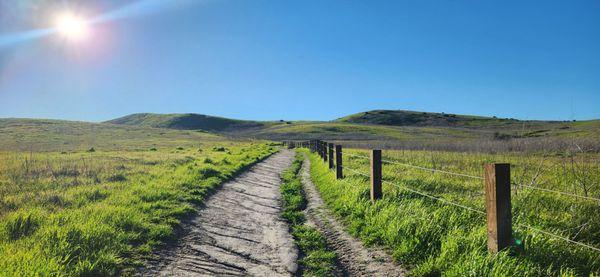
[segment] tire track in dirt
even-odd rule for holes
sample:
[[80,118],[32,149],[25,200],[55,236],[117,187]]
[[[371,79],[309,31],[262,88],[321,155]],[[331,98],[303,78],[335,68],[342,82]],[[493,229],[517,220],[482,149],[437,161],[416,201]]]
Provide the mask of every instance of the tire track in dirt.
[[298,251],[288,230],[287,223],[280,218],[280,176],[283,170],[290,166],[295,152],[288,150],[283,150],[253,167],[233,180],[226,183],[206,201],[204,206],[190,223],[183,227],[185,232],[174,247],[159,254],[156,265],[149,267],[142,275],[167,276],[290,276],[296,274]]
[[342,275],[349,276],[405,276],[407,272],[401,267],[393,262],[392,258],[382,249],[374,247],[366,248],[361,241],[349,235],[345,230],[344,226],[329,212],[322,199],[310,176],[310,160],[305,158],[301,171],[304,188],[308,202],[305,212],[307,217],[307,222],[319,230],[326,238],[328,246],[332,248],[338,255],[338,260],[343,271]]

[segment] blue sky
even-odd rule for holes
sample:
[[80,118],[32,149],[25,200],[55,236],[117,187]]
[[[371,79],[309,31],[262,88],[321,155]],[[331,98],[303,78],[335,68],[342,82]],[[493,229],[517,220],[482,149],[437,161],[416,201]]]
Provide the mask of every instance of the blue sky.
[[138,112],[173,113],[194,112],[235,118],[264,120],[299,119],[329,120],[352,113],[374,109],[400,109],[534,119],[600,119],[600,1],[474,1],[470,0],[358,1],[262,1],[223,0],[123,1],[83,1],[87,6],[64,3],[59,7],[45,3],[53,1],[22,1],[0,0],[0,40],[19,32],[46,27],[48,14],[61,9],[75,10],[93,17],[130,6],[120,17],[90,26],[90,35],[85,41],[66,42],[53,35],[0,47],[0,117],[50,118],[100,121]]

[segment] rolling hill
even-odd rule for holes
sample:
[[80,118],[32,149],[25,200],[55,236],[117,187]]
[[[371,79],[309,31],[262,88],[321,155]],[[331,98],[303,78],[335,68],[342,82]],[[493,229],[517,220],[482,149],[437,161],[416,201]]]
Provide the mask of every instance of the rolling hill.
[[201,130],[245,137],[257,137],[271,139],[278,139],[295,138],[299,139],[312,138],[324,138],[348,140],[387,140],[447,138],[479,138],[484,137],[500,139],[544,137],[583,137],[600,138],[600,120],[583,121],[579,122],[563,121],[520,120],[491,117],[395,110],[374,110],[355,114],[340,118],[333,121],[258,121],[240,120],[197,114],[134,114],[105,122],[113,124],[185,130]]
[[163,128],[183,130],[194,130],[215,131],[219,132],[241,130],[252,128],[258,128],[262,127],[266,124],[264,123],[253,121],[238,120],[199,114],[164,114],[138,113],[107,121],[106,123],[122,125],[141,126],[159,128]]
[[153,146],[168,140],[173,145],[195,138],[199,140],[218,139],[223,135],[230,137],[276,140],[295,140],[320,139],[342,143],[349,146],[375,146],[383,148],[396,148],[491,151],[534,149],[538,150],[564,148],[569,145],[600,151],[600,120],[571,122],[561,121],[526,121],[513,119],[404,111],[375,110],[351,115],[331,121],[262,121],[240,120],[197,114],[134,114],[101,123],[96,123],[38,119],[0,119],[0,150],[19,149],[23,150],[30,149],[43,151],[81,149],[88,147],[114,148],[114,144],[127,145],[131,148]]
[[192,145],[197,146],[207,141],[221,141],[224,137],[202,131],[180,130],[147,127],[141,126],[124,126],[112,124],[59,120],[37,119],[10,119],[0,119],[0,151],[32,151],[36,152],[59,151],[78,151],[92,149],[101,150],[146,149],[154,147],[160,148],[165,147],[175,148],[181,146],[186,147]]

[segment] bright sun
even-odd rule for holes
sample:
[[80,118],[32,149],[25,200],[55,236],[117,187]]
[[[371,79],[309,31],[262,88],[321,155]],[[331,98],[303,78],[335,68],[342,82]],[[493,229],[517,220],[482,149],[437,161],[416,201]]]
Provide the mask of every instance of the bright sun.
[[60,34],[69,40],[77,41],[85,39],[89,33],[89,29],[88,24],[83,18],[68,12],[60,14],[56,19],[55,27],[59,34]]

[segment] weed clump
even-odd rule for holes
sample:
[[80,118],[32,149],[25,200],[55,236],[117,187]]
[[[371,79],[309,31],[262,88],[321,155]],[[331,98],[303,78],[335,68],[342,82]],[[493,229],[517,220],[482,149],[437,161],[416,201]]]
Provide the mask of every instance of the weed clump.
[[111,175],[107,179],[107,181],[112,182],[122,182],[127,180],[127,179],[124,174],[120,173],[119,173]]
[[228,149],[226,148],[221,146],[219,147],[213,147],[213,149],[212,150],[216,152],[224,152]]
[[20,238],[28,236],[34,233],[38,227],[40,223],[39,218],[35,215],[31,213],[19,213],[9,217],[5,221],[4,228],[4,232],[9,240],[16,240]]

